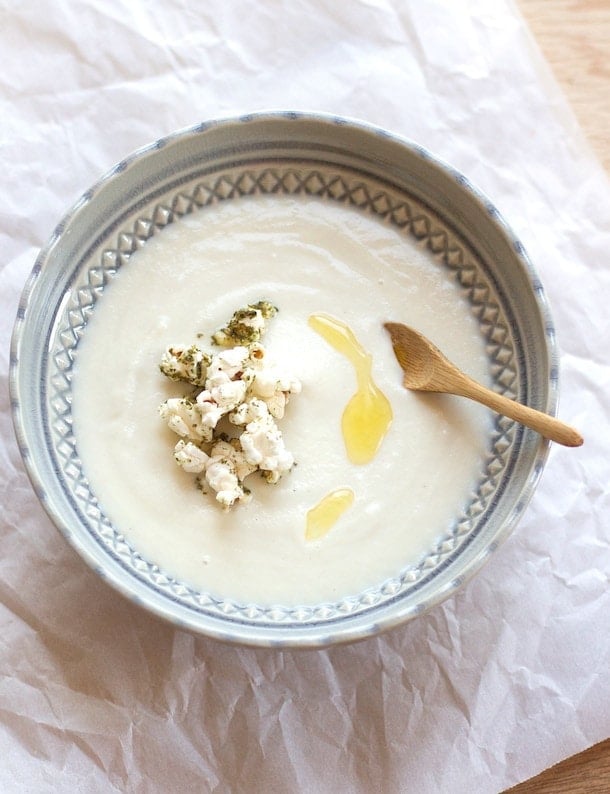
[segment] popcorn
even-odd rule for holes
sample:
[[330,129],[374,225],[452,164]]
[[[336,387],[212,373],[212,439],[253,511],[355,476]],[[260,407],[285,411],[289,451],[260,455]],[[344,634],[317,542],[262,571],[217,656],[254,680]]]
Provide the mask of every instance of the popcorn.
[[[294,457],[285,447],[283,437],[276,420],[282,419],[290,396],[300,393],[301,385],[298,380],[269,361],[265,349],[259,340],[266,327],[266,321],[277,312],[269,302],[261,301],[235,313],[227,327],[213,335],[214,342],[225,347],[213,356],[195,345],[185,348],[170,346],[163,355],[159,370],[173,380],[183,380],[201,390],[188,397],[167,399],[159,408],[160,417],[167,421],[168,427],[181,437],[174,449],[174,459],[186,472],[198,474],[201,482],[205,481],[215,493],[215,498],[225,509],[250,500],[250,493],[243,483],[246,478],[258,470],[267,482],[274,484],[294,466]],[[239,436],[230,438],[218,430],[225,416],[229,425],[243,430]]]
[[226,441],[220,441],[213,446],[208,460],[205,467],[205,480],[216,493],[216,499],[227,508],[232,506],[236,502],[246,502],[250,500],[251,494],[243,488],[243,479],[256,470],[256,466],[250,464],[241,450],[235,445]]
[[242,487],[232,464],[229,460],[217,458],[212,458],[206,468],[206,480],[211,487],[216,493],[216,500],[226,508],[231,507],[237,501],[242,501],[247,497]]
[[196,386],[204,385],[207,373],[207,368],[211,360],[211,356],[196,345],[185,348],[175,346],[167,348],[162,357],[159,367],[161,372],[173,380],[185,380]]
[[159,413],[162,419],[166,420],[169,428],[177,434],[195,441],[201,441],[208,442],[212,440],[214,427],[209,420],[206,422],[198,404],[189,398],[170,398],[159,406]]
[[182,438],[176,445],[174,449],[174,457],[176,461],[186,472],[193,473],[199,473],[204,471],[209,460],[209,456],[199,447],[191,442],[185,442]]
[[236,345],[248,345],[258,342],[266,329],[266,321],[277,314],[277,310],[269,301],[261,301],[255,304],[251,304],[236,311],[227,326],[216,332],[212,337],[214,344],[230,347]]
[[259,468],[268,483],[277,483],[282,475],[290,470],[294,464],[294,459],[291,453],[286,450],[281,432],[277,426],[265,403],[261,401],[256,401],[260,406],[260,415],[246,424],[246,428],[239,439],[242,448],[247,462]]

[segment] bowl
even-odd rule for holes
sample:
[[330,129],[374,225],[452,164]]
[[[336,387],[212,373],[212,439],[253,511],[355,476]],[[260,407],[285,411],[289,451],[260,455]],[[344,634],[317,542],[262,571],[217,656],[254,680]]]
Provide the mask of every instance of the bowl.
[[12,340],[10,383],[15,429],[21,453],[34,490],[51,519],[80,555],[109,584],[136,603],[177,626],[228,642],[267,647],[318,647],[362,639],[406,622],[450,596],[480,568],[515,526],[532,495],[546,459],[549,444],[535,433],[499,416],[494,420],[480,478],[461,511],[418,562],[399,568],[394,575],[359,593],[313,605],[240,603],[220,593],[205,592],[172,577],[142,555],[105,514],[85,475],[72,422],[72,380],[76,351],[109,281],[135,251],[179,218],[243,196],[302,196],[340,204],[390,225],[411,240],[457,284],[477,324],[495,389],[535,408],[553,414],[557,404],[557,353],[553,328],[541,283],[520,244],[491,202],[462,175],[417,144],[365,123],[323,114],[276,112],[206,122],[157,140],[123,160],[86,192],[59,224],[36,261],[21,299]]

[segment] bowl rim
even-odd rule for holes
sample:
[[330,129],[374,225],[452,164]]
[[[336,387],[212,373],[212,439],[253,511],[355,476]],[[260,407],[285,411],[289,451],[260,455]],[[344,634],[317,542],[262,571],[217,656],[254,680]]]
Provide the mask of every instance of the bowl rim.
[[125,574],[123,569],[113,566],[102,569],[93,550],[64,520],[46,495],[46,484],[29,452],[19,384],[20,355],[28,306],[35,292],[41,272],[55,245],[83,207],[93,200],[98,192],[131,164],[166,146],[219,127],[229,128],[251,122],[302,121],[335,126],[347,126],[355,130],[392,141],[460,183],[511,245],[516,259],[527,277],[545,332],[544,342],[549,362],[546,411],[556,416],[559,393],[559,355],[554,325],[543,285],[522,244],[510,226],[485,193],[454,167],[411,139],[360,119],[325,112],[294,110],[260,110],[244,114],[221,116],[179,129],[136,149],[109,169],[75,201],[61,219],[40,251],[23,288],[11,337],[9,368],[9,390],[14,431],[25,469],[36,495],[52,522],[84,561],[116,591],[177,627],[229,643],[256,647],[319,648],[362,640],[399,626],[417,615],[423,614],[450,597],[478,572],[490,556],[513,531],[534,494],[549,453],[550,441],[541,438],[532,461],[530,473],[520,492],[520,498],[489,543],[470,559],[460,575],[420,603],[406,604],[373,621],[364,614],[338,624],[304,624],[287,632],[280,622],[277,626],[232,623],[222,624],[220,618],[184,610],[177,616],[170,601],[164,597],[152,598],[140,582]]

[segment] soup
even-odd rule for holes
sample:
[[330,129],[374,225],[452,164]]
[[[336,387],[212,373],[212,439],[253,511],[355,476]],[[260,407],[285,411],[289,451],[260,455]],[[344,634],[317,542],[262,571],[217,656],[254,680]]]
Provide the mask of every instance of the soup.
[[[384,321],[404,322],[423,331],[457,364],[484,383],[490,379],[484,345],[472,310],[445,268],[397,229],[352,208],[313,199],[264,196],[220,203],[170,224],[130,257],[98,301],[78,347],[73,384],[73,418],[78,450],[92,490],[110,519],[136,550],[170,576],[211,594],[247,603],[296,605],[335,601],[391,578],[428,552],[466,506],[482,470],[492,420],[487,409],[456,398],[405,391]],[[288,403],[280,427],[296,465],[274,485],[253,474],[247,481],[253,499],[225,510],[176,464],[172,452],[177,438],[159,417],[158,406],[166,399],[184,394],[184,385],[161,376],[158,363],[167,345],[209,344],[210,336],[225,324],[237,308],[264,299],[279,307],[263,339],[268,354],[301,382],[302,392]],[[371,360],[370,376],[391,407],[392,422],[369,462],[352,461],[346,451],[341,419],[358,386],[354,364],[311,326],[311,316],[329,316],[348,329]],[[307,532],[307,515],[333,493],[351,494],[324,532]]]

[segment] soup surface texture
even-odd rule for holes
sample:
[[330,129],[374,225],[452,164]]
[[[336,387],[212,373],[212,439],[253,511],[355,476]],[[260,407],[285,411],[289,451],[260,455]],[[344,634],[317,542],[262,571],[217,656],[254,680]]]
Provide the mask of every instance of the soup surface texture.
[[[304,198],[257,197],[218,204],[170,224],[138,250],[106,288],[93,313],[78,348],[73,387],[73,417],[78,449],[91,487],[109,518],[139,553],[176,579],[218,596],[255,604],[314,604],[354,595],[417,563],[462,512],[482,470],[491,420],[487,410],[457,398],[406,392],[383,322],[402,321],[426,333],[456,364],[485,383],[489,376],[483,342],[470,307],[446,268],[395,227],[336,203]],[[176,437],[157,414],[161,401],[184,393],[184,387],[160,375],[158,365],[163,351],[170,344],[211,346],[210,335],[226,323],[237,308],[264,298],[280,308],[262,341],[270,357],[302,382],[302,393],[292,398],[279,425],[297,465],[274,486],[253,475],[245,482],[253,491],[252,500],[225,513],[212,496],[197,491],[193,478],[177,466],[172,456]],[[372,358],[372,378],[390,403],[394,420],[371,462],[359,466],[348,459],[341,429],[342,413],[357,387],[353,365],[308,324],[308,318],[323,312],[345,323]],[[330,530],[316,539],[306,539],[307,513],[335,490],[354,493]]]

